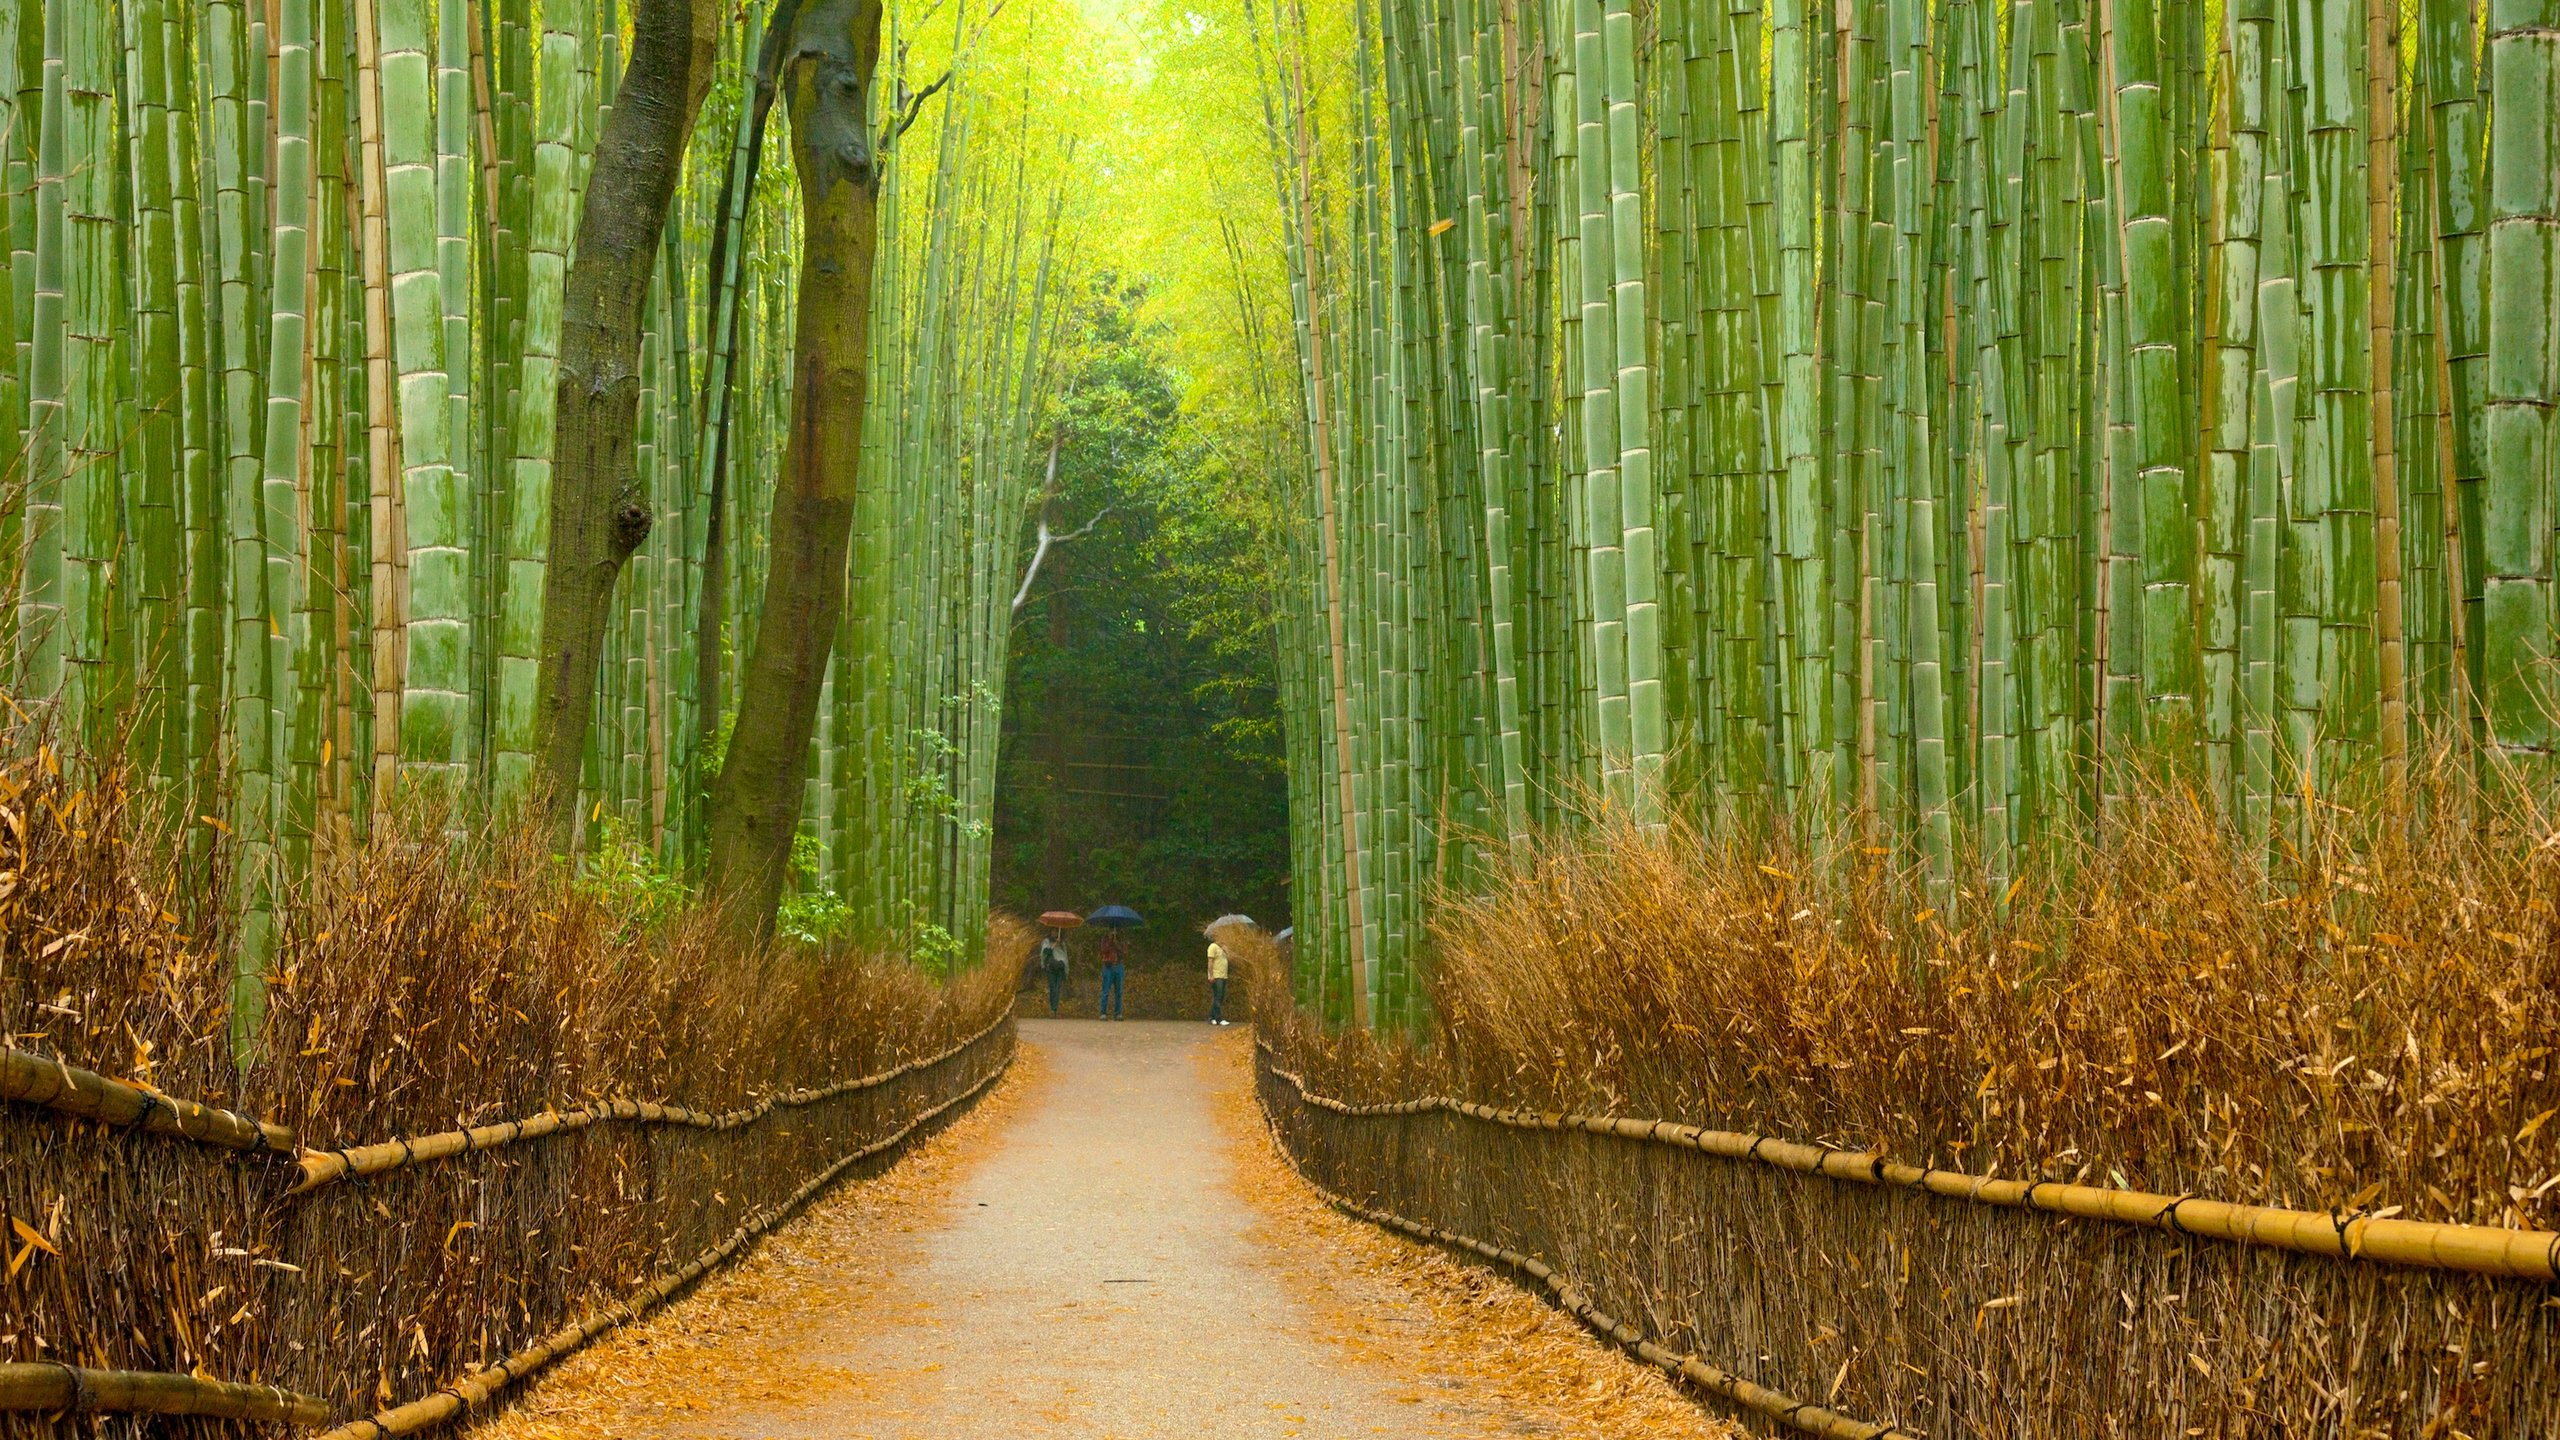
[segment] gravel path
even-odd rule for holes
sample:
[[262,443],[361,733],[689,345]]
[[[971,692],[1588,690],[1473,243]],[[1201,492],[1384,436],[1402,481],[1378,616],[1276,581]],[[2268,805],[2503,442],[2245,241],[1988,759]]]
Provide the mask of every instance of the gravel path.
[[1250,1095],[1248,1031],[1181,1022],[1024,1021],[1016,1072],[965,1118],[882,1177],[846,1188],[679,1305],[579,1356],[465,1440],[1228,1440],[1484,1439],[1528,1436],[1738,1440],[1739,1434],[1509,1283],[1331,1212],[1272,1155]]
[[955,1440],[1003,1437],[1261,1437],[1449,1434],[1450,1406],[1379,1366],[1356,1363],[1320,1336],[1319,1318],[1281,1282],[1274,1259],[1253,1242],[1254,1212],[1237,1196],[1197,1052],[1220,1033],[1196,1023],[1024,1021],[1021,1030],[1043,1073],[1010,1122],[987,1137],[938,1218],[922,1217],[905,1255],[890,1261],[897,1294],[884,1323],[814,1336],[806,1357],[812,1368],[852,1372],[872,1381],[851,1393],[825,1387],[802,1402],[689,1418],[661,1434]]

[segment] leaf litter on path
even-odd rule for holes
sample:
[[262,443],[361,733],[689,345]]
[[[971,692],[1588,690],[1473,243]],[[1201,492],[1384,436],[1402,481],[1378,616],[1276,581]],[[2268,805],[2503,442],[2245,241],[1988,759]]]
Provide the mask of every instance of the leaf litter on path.
[[[606,1338],[542,1376],[519,1404],[471,1428],[464,1440],[616,1440],[713,1415],[762,1413],[823,1397],[858,1402],[880,1391],[882,1380],[814,1355],[812,1339],[877,1311],[880,1261],[887,1246],[937,1210],[989,1136],[1004,1125],[1039,1081],[1040,1057],[1026,1047],[1003,1080],[958,1120],[917,1146],[886,1173],[845,1186],[775,1232],[741,1264],[714,1276],[659,1314]],[[930,1325],[928,1297],[903,1297],[912,1311],[900,1323]]]
[[1200,1057],[1229,1143],[1236,1184],[1260,1216],[1271,1261],[1302,1301],[1326,1318],[1332,1340],[1362,1364],[1395,1366],[1412,1381],[1407,1403],[1423,1403],[1427,1388],[1462,1395],[1507,1417],[1506,1434],[1621,1440],[1738,1440],[1749,1432],[1702,1409],[1665,1376],[1606,1345],[1573,1320],[1503,1276],[1339,1213],[1297,1177],[1279,1156],[1252,1096],[1251,1039],[1240,1031],[1223,1036]]

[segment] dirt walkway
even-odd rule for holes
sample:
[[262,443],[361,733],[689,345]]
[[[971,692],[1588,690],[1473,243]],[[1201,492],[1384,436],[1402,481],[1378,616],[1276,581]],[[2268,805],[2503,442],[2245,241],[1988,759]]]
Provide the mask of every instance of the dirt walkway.
[[491,1440],[584,1438],[959,1440],[1053,1436],[1116,1440],[1245,1437],[1580,1435],[1718,1436],[1733,1434],[1518,1291],[1324,1211],[1270,1157],[1247,1096],[1243,1030],[1213,1031],[1196,1024],[1025,1021],[1023,1063],[994,1099],[888,1178],[829,1202],[736,1271],[655,1321],[574,1362],[520,1409],[481,1430]]

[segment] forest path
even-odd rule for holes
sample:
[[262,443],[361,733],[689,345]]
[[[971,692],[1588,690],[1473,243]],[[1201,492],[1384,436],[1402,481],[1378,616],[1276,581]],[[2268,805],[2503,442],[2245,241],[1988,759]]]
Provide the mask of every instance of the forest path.
[[1249,1031],[1187,1023],[1024,1020],[1017,1072],[982,1107],[888,1176],[828,1201],[745,1264],[669,1312],[573,1363],[522,1408],[481,1428],[485,1440],[561,1440],[598,1434],[649,1440],[984,1440],[1047,1436],[1109,1440],[1633,1434],[1714,1437],[1732,1433],[1517,1290],[1326,1211],[1274,1159],[1250,1097]]

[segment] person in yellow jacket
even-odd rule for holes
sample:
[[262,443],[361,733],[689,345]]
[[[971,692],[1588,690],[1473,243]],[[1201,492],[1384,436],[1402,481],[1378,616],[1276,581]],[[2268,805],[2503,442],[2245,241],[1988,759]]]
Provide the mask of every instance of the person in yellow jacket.
[[1207,946],[1207,974],[1211,995],[1209,1014],[1209,1023],[1214,1026],[1224,1026],[1230,1023],[1224,1017],[1223,1011],[1229,976],[1229,956],[1221,945],[1213,941]]

